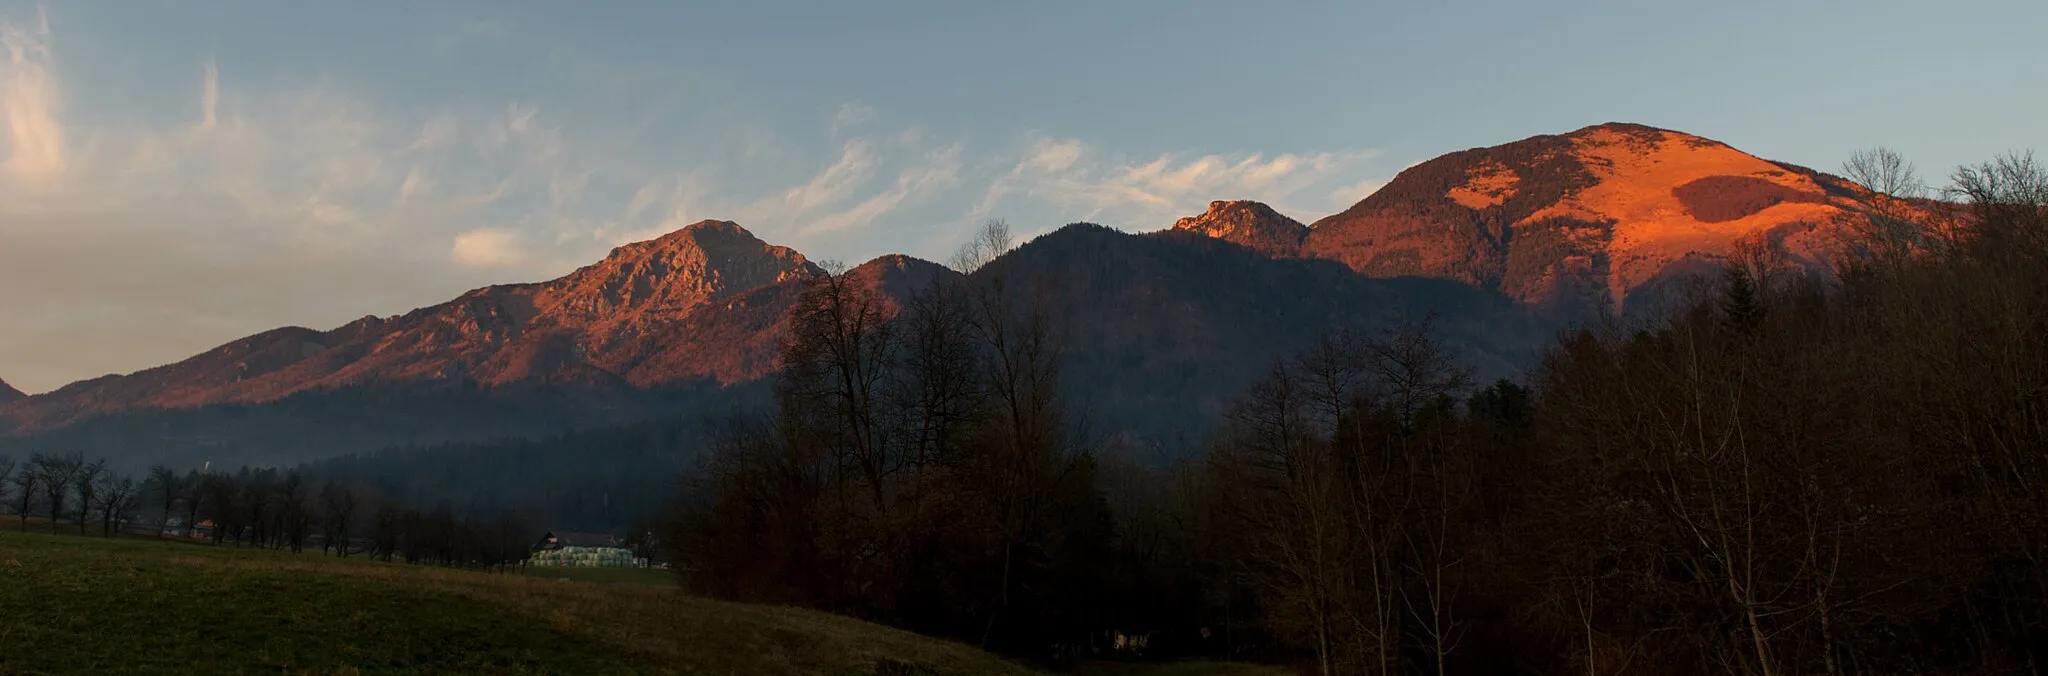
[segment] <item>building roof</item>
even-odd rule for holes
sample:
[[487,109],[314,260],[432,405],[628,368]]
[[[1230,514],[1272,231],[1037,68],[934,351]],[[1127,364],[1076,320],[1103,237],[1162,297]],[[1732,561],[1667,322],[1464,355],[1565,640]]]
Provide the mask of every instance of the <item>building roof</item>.
[[541,540],[541,548],[570,547],[616,547],[617,538],[609,534],[583,533],[564,531],[547,531]]

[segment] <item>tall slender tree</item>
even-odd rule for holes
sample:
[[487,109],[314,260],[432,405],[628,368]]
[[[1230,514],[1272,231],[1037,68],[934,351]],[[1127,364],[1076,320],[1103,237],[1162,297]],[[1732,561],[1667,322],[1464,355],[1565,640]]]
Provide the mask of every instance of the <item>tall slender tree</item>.
[[72,478],[75,493],[80,501],[75,516],[75,522],[81,535],[85,534],[91,509],[100,506],[99,493],[102,487],[101,482],[107,470],[105,458],[91,462],[78,464]]
[[156,491],[160,504],[156,537],[160,539],[168,528],[181,493],[182,483],[179,475],[168,466],[157,464],[149,469],[145,485]]
[[5,504],[13,475],[15,464],[14,458],[4,455],[0,455],[0,504]]
[[28,520],[32,511],[40,482],[40,473],[32,462],[22,463],[15,470],[13,474],[5,479],[15,487],[14,505],[22,533],[26,531]]

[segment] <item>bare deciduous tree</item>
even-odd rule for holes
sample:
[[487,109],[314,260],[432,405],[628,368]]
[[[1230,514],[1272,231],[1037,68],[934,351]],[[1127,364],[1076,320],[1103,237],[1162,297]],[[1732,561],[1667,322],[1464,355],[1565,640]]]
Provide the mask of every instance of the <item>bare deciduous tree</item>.
[[179,475],[167,466],[159,464],[151,467],[148,472],[145,485],[154,487],[158,494],[161,509],[158,520],[156,537],[161,539],[173,515],[173,510],[180,495],[181,483]]
[[238,501],[245,511],[240,517],[241,532],[247,532],[249,546],[264,547],[271,543],[273,516],[273,487],[265,473],[250,472],[242,479]]
[[1913,165],[1897,152],[1885,146],[1853,152],[1843,167],[1845,177],[1880,195],[1895,199],[1908,199],[1921,196],[1926,189]]
[[2037,254],[2048,249],[2048,167],[2039,162],[2031,151],[2002,155],[1988,162],[1956,169],[1948,195],[1967,204],[1971,215],[1967,227],[1981,255]]
[[79,499],[79,508],[74,518],[80,534],[84,534],[89,520],[89,511],[99,505],[98,494],[101,488],[101,480],[107,470],[105,458],[92,462],[79,464],[73,476],[74,490]]
[[301,552],[312,527],[312,516],[306,492],[304,477],[298,471],[291,471],[279,482],[276,493],[280,503],[279,512],[281,545],[294,553]]
[[187,494],[184,515],[184,524],[181,533],[189,538],[198,526],[204,500],[210,499],[212,475],[201,475],[195,471],[187,474],[182,481]]
[[963,275],[975,273],[988,264],[1010,251],[1016,245],[1007,222],[1000,220],[990,220],[983,225],[956,253],[949,262],[952,268]]
[[4,455],[0,455],[0,504],[5,504],[9,487],[8,485],[13,477],[13,473],[15,465],[13,458]]
[[100,486],[95,492],[98,498],[98,503],[95,507],[99,513],[104,537],[112,537],[136,508],[139,491],[135,482],[129,477],[107,475],[100,480]]
[[20,465],[11,476],[4,478],[14,486],[17,492],[14,498],[16,513],[20,521],[20,530],[25,533],[28,519],[33,509],[36,496],[36,489],[40,483],[40,474],[32,462]]
[[1849,264],[1871,261],[1895,267],[1914,251],[1923,250],[1938,240],[1933,235],[1931,224],[1924,222],[1921,211],[1913,202],[1927,191],[1913,166],[1894,150],[1880,147],[1856,152],[1845,162],[1843,170],[1846,177],[1872,191],[1867,214],[1849,217],[1843,222],[1847,229],[1845,245]]
[[353,535],[352,529],[359,507],[355,490],[348,485],[336,482],[328,482],[321,490],[322,515],[321,522],[325,526],[323,549],[331,548],[338,557],[346,558],[350,552],[350,542]]
[[215,545],[220,545],[230,537],[239,538],[241,527],[241,512],[238,508],[238,487],[234,477],[220,472],[205,474],[194,497],[203,497],[205,507],[213,522],[211,539]]
[[63,455],[45,454],[34,454],[31,461],[36,467],[45,495],[45,506],[48,510],[51,532],[55,534],[72,491],[72,484],[83,464],[82,458],[76,454]]

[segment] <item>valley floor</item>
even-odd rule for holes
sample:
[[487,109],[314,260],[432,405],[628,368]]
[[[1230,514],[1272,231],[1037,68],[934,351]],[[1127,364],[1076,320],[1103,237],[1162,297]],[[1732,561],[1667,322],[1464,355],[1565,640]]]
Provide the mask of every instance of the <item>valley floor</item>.
[[[615,674],[1029,674],[1029,670],[971,647],[809,610],[735,604],[690,597],[648,575],[494,574],[135,539],[20,533],[0,530],[0,674],[284,673],[289,674]],[[1081,673],[1166,675],[1245,676],[1280,672],[1236,665],[1193,664],[1127,668],[1093,664]]]

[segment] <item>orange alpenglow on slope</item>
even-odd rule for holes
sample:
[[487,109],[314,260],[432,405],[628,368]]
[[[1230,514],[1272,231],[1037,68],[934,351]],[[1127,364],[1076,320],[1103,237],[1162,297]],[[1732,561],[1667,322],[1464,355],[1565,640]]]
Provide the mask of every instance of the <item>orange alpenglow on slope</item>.
[[1308,228],[1297,221],[1280,214],[1267,205],[1253,201],[1212,201],[1204,214],[1183,218],[1174,223],[1173,230],[1195,233],[1234,243],[1273,258],[1293,257],[1299,253],[1302,242],[1309,233]]
[[[326,332],[290,326],[240,339],[180,362],[131,374],[83,381],[25,401],[8,412],[18,431],[55,428],[96,415],[132,409],[175,409],[222,403],[257,404],[299,393],[364,386],[473,383],[485,387],[525,382],[564,384],[597,391],[628,391],[703,382],[730,384],[756,381],[774,370],[787,312],[800,294],[802,281],[821,271],[795,250],[765,243],[735,223],[706,220],[652,240],[622,245],[598,262],[548,282],[481,287],[445,303],[390,317],[367,317]],[[930,276],[938,266],[904,257],[886,257],[855,270],[877,288],[901,289],[900,276]]]
[[[1751,156],[1712,140],[1639,125],[1607,124],[1446,155],[1410,168],[1352,208],[1305,226],[1256,201],[1216,201],[1205,213],[1181,219],[1162,237],[1124,240],[1084,229],[1038,240],[1013,266],[1092,293],[1072,301],[1075,311],[1098,311],[1107,298],[1130,297],[1130,312],[1176,309],[1180,315],[1152,317],[1152,324],[1177,327],[1176,344],[1242,320],[1241,314],[1293,307],[1271,301],[1300,293],[1303,283],[1368,295],[1294,307],[1295,312],[1322,315],[1405,300],[1394,289],[1439,299],[1453,297],[1429,285],[1374,286],[1326,276],[1345,268],[1298,259],[1325,259],[1372,278],[1423,277],[1460,282],[1482,288],[1453,309],[1499,319],[1480,297],[1496,292],[1560,321],[1581,319],[1611,310],[1652,311],[1688,280],[1713,272],[1745,242],[1769,242],[1788,265],[1823,266],[1841,223],[1870,209],[1871,193],[1840,178]],[[628,415],[644,393],[757,382],[775,369],[789,311],[819,268],[790,248],[768,244],[730,221],[703,221],[656,239],[619,246],[602,260],[552,281],[486,287],[403,315],[368,317],[328,331],[286,327],[239,339],[171,365],[74,383],[32,398],[0,384],[0,435],[26,435],[128,410],[186,409],[214,404],[269,404],[301,393],[354,392],[375,403],[416,391],[502,391],[506,385],[566,386],[573,397],[542,400]],[[907,256],[884,256],[851,271],[850,278],[878,294],[893,313],[917,286],[951,271]],[[1240,284],[1196,291],[1147,286],[1151,281],[1230,258],[1208,247],[1185,247],[1193,237],[1212,238],[1259,255],[1243,257]],[[1122,269],[1090,269],[1099,257],[1047,253],[1081,240],[1128,249]],[[1103,359],[1123,359],[1144,321],[1100,325]],[[1227,352],[1291,337],[1264,334],[1215,344]],[[1128,268],[1138,254],[1152,255],[1157,274],[1135,277]]]
[[1333,259],[1371,276],[1415,275],[1453,279],[1492,288],[1528,305],[1590,313],[1606,307],[1629,309],[1667,284],[1722,264],[1745,241],[1768,242],[1793,265],[1821,266],[1844,218],[1859,218],[1868,207],[1869,192],[1842,179],[1795,166],[1767,161],[1705,138],[1645,126],[1613,123],[1450,154],[1407,169],[1379,191],[1344,212],[1315,222],[1301,250],[1304,256]]

